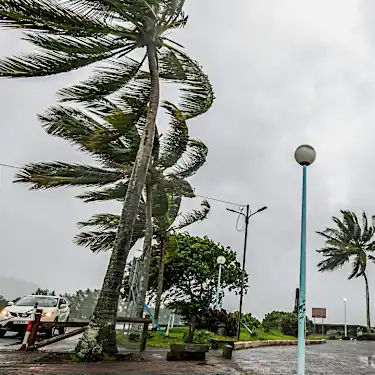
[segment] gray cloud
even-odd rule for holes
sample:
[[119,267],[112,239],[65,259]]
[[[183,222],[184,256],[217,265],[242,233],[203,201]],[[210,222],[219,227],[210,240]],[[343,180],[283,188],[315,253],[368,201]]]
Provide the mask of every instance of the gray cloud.
[[[308,174],[308,307],[328,307],[328,321],[340,322],[343,318],[342,297],[348,297],[348,321],[355,323],[365,323],[364,283],[360,280],[346,281],[349,267],[334,273],[318,274],[316,264],[319,258],[315,250],[324,244],[314,232],[331,224],[331,216],[339,213],[340,208],[364,209],[370,214],[375,213],[372,188],[375,178],[371,168],[375,158],[372,149],[375,88],[374,63],[375,8],[371,1],[323,1],[271,0],[259,2],[252,0],[238,0],[234,3],[222,0],[201,2],[188,2],[189,24],[187,28],[176,32],[175,38],[185,45],[187,52],[200,62],[212,80],[217,98],[214,106],[209,113],[191,122],[190,129],[192,135],[203,140],[209,146],[209,158],[207,163],[192,180],[198,194],[251,205],[254,210],[264,205],[270,206],[268,210],[251,219],[248,248],[247,268],[251,275],[251,288],[245,302],[245,309],[260,317],[271,310],[292,309],[294,301],[294,289],[298,286],[301,170],[293,159],[294,148],[302,143],[310,143],[317,149],[317,159]],[[25,187],[11,184],[13,170],[2,168],[0,172],[1,198],[0,202],[2,243],[1,274],[33,281],[44,287],[55,287],[61,292],[83,287],[100,287],[108,256],[95,256],[71,243],[76,231],[75,223],[98,211],[119,209],[116,205],[85,205],[74,199],[75,192],[70,189],[47,192],[28,192]],[[55,90],[88,76],[89,69],[46,79],[1,81],[1,119],[0,162],[18,165],[39,160],[89,161],[88,157],[78,153],[64,142],[46,136],[34,116],[55,102]],[[243,235],[235,230],[236,217],[226,211],[226,204],[213,203],[210,219],[192,228],[192,234],[208,236],[242,253]],[[5,56],[26,50],[30,47],[19,41],[19,33],[2,30],[0,35],[1,55]],[[224,302],[229,309],[237,308],[237,299],[229,295]],[[38,266],[30,268],[32,256],[42,260]],[[370,287],[375,288],[375,277],[370,273]],[[184,202],[187,209],[198,203]],[[372,302],[372,316],[375,320],[375,306]]]

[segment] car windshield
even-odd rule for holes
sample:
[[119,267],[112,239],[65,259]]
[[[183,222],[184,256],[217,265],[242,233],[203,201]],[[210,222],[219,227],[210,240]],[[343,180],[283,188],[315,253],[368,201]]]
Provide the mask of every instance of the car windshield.
[[58,298],[54,297],[36,296],[27,296],[18,300],[15,304],[15,306],[34,306],[37,302],[39,307],[56,307],[58,303]]

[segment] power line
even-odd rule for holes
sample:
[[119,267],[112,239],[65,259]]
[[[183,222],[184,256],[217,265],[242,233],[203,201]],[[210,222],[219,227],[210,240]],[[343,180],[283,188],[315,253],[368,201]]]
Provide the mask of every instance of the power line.
[[235,206],[242,207],[245,205],[241,204],[232,202],[219,199],[205,196],[195,194],[196,197],[198,197],[210,200],[217,201],[223,203],[234,205]]
[[19,169],[19,167],[7,164],[0,163],[0,166],[9,168],[18,169]]

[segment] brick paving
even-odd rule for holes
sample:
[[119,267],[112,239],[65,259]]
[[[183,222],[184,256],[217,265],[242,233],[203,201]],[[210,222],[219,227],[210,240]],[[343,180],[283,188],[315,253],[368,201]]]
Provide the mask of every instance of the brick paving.
[[[375,342],[339,341],[328,341],[327,344],[308,346],[306,348],[306,375],[369,375],[375,374]],[[234,361],[239,370],[248,375],[287,375],[296,374],[296,355],[297,347],[293,346],[285,347],[271,347],[252,349],[234,352]]]
[[202,375],[206,374],[211,375],[240,375],[233,367],[232,362],[220,358],[216,356],[209,355],[205,363],[199,362],[167,362],[165,359],[165,352],[153,353],[154,352],[146,353],[144,360],[139,362],[130,361],[116,362],[89,363],[87,364],[67,362],[57,363],[38,363],[43,353],[0,353],[0,375],[87,375],[136,375]]

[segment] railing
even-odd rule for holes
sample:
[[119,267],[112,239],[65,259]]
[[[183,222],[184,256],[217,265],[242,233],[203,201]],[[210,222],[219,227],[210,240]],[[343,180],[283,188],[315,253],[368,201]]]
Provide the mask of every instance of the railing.
[[[89,322],[85,321],[61,322],[45,322],[41,321],[41,313],[37,312],[35,315],[30,334],[27,340],[26,350],[36,350],[40,348],[65,339],[79,334],[84,332],[89,324]],[[151,319],[147,318],[125,317],[118,317],[116,320],[117,323],[136,323],[143,324],[143,328],[140,341],[140,351],[143,352],[146,348],[149,326],[151,323]],[[37,334],[42,330],[48,328],[58,328],[60,327],[67,327],[78,328],[78,329],[38,342],[36,342]]]

